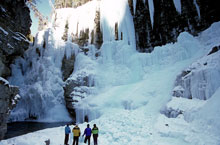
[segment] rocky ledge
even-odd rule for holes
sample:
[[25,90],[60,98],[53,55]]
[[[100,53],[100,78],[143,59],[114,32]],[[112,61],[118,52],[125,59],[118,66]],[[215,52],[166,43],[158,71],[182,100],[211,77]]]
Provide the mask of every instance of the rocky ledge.
[[0,78],[0,110],[0,140],[3,139],[4,135],[7,131],[7,122],[10,112],[16,105],[20,97],[18,94],[19,93],[19,89],[17,87],[9,85],[9,84],[6,80],[1,77]]

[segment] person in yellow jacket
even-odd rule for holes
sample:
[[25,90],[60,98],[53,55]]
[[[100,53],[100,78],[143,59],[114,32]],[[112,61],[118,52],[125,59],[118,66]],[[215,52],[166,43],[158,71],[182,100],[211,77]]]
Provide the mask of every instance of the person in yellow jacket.
[[76,145],[78,145],[79,138],[81,134],[80,127],[79,129],[78,125],[74,125],[76,126],[72,129],[74,139],[73,137],[73,145],[75,145],[76,142]]
[[97,126],[96,125],[95,123],[94,126],[92,129],[93,138],[94,142],[94,145],[98,145],[98,135],[99,131]]

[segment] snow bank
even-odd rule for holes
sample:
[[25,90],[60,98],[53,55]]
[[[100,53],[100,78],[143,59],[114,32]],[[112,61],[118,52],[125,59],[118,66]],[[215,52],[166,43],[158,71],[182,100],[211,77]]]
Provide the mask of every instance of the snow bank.
[[[187,115],[189,121],[192,121],[192,126],[193,126],[197,129],[199,133],[200,134],[195,137],[200,141],[198,142],[193,141],[189,136],[187,139],[195,143],[200,144],[219,144],[220,140],[219,136],[220,130],[220,107],[219,109],[220,101],[220,88],[218,88],[214,95],[210,98],[207,102],[199,111],[191,113],[188,117]],[[201,136],[205,138],[202,139],[200,138]],[[208,136],[210,137],[211,135],[211,139],[208,138]]]

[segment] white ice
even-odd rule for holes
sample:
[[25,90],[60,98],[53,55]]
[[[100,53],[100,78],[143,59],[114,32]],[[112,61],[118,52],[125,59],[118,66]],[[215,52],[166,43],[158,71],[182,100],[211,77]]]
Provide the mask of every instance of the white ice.
[[1,27],[0,26],[0,30],[6,35],[8,35],[8,32]]
[[181,15],[181,0],[173,0],[175,7],[178,13],[179,12]]

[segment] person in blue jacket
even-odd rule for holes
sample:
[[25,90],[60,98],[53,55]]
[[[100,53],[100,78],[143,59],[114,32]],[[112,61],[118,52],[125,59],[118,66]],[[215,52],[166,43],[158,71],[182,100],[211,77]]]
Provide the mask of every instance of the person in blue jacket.
[[86,136],[84,142],[85,144],[87,141],[88,139],[88,145],[90,145],[90,139],[92,132],[92,131],[88,123],[87,126],[87,127],[84,131],[83,137],[85,134]]
[[67,145],[68,145],[69,135],[71,131],[69,125],[67,124],[65,128],[65,137],[64,144]]

